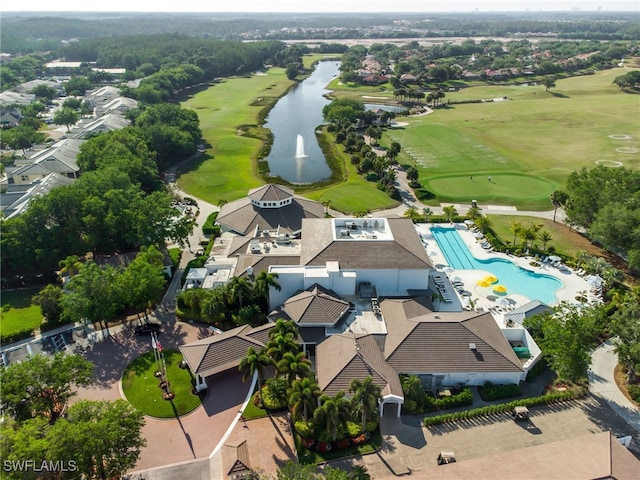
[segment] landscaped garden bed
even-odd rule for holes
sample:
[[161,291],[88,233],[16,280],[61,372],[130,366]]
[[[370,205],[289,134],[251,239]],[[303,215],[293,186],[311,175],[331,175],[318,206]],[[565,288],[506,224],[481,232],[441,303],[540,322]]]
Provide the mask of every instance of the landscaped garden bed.
[[487,381],[482,387],[478,387],[479,394],[483,400],[488,402],[493,401],[520,396],[523,393],[519,386],[515,384],[497,385]]

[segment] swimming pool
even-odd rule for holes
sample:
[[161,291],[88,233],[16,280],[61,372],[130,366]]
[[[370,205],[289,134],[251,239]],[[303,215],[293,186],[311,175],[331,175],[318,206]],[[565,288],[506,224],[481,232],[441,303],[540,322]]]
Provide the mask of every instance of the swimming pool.
[[431,231],[449,266],[455,269],[468,270],[486,270],[498,278],[498,284],[506,286],[508,294],[513,293],[521,294],[531,299],[536,299],[548,304],[553,304],[558,301],[555,292],[564,286],[562,282],[556,278],[549,275],[536,273],[518,266],[507,260],[497,258],[484,260],[478,259],[473,256],[460,236],[454,228],[434,227]]

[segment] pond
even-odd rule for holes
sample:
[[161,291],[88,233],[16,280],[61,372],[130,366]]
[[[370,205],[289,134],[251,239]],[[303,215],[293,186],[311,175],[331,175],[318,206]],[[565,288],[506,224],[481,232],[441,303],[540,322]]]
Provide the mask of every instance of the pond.
[[329,92],[325,87],[339,72],[339,61],[324,61],[318,63],[312,75],[293,88],[279,100],[269,114],[264,126],[272,131],[274,138],[270,153],[267,159],[271,175],[280,177],[289,182],[300,184],[317,182],[327,179],[331,173],[315,135],[316,128],[323,123],[322,108],[330,102],[324,95]]

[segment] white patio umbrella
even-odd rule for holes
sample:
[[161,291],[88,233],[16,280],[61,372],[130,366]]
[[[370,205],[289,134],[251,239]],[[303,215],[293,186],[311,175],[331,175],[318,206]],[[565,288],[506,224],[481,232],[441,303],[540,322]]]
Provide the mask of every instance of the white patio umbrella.
[[499,299],[495,302],[500,306],[503,307],[506,307],[510,305],[510,302],[508,298],[504,297],[500,298],[497,298]]
[[456,270],[450,266],[448,266],[443,269],[443,272],[447,274],[447,275],[452,273]]
[[590,275],[586,277],[585,278],[585,279],[590,286],[598,288],[601,287],[604,281],[599,275]]
[[483,237],[483,234],[480,232],[476,232],[473,234],[474,238],[478,239]]
[[548,259],[553,262],[558,262],[562,260],[561,257],[554,255],[550,256],[549,255]]
[[464,225],[465,224],[469,226],[473,225],[476,223],[472,220],[468,219],[464,221]]

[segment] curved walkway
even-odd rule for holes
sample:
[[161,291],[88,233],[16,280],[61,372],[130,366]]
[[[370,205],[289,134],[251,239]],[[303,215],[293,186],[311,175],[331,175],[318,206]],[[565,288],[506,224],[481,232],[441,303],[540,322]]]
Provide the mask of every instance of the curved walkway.
[[589,383],[589,390],[594,394],[606,401],[616,413],[626,421],[626,422],[640,434],[640,409],[627,399],[617,386],[614,377],[614,370],[618,362],[618,358],[610,341],[607,341],[599,346],[592,354],[592,362],[591,367],[588,373]]

